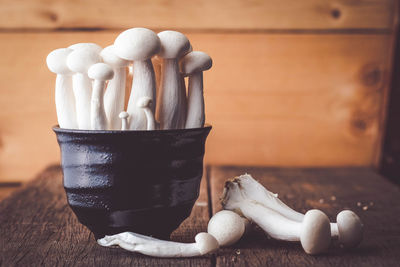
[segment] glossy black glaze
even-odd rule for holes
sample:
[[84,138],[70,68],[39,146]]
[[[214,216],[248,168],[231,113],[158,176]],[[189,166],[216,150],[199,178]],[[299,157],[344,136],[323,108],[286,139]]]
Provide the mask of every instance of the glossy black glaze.
[[64,186],[69,204],[81,223],[88,227],[98,238],[108,234],[113,234],[125,231],[130,231],[164,238],[168,238],[171,232],[178,227],[181,222],[190,215],[193,206],[199,194],[199,188],[203,171],[203,158],[205,150],[205,142],[212,126],[202,128],[192,129],[145,131],[93,131],[62,129],[58,127],[53,128],[60,146],[62,166],[64,178]]

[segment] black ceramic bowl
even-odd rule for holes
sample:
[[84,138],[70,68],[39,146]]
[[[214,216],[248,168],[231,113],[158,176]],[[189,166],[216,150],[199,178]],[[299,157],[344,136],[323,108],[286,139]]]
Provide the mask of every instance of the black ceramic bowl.
[[53,128],[60,146],[64,186],[69,204],[79,221],[86,226],[94,233],[96,238],[125,231],[131,231],[163,238],[168,238],[172,231],[178,227],[182,221],[190,215],[193,206],[199,194],[199,188],[203,171],[203,158],[205,150],[205,142],[212,126],[207,126],[203,128],[189,129],[145,131],[96,131],[63,129],[58,127]]

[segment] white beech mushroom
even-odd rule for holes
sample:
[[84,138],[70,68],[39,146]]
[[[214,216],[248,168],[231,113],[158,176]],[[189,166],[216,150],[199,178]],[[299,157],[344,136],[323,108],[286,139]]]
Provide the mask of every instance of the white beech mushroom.
[[213,252],[219,248],[218,241],[211,235],[207,233],[198,233],[195,238],[195,243],[182,243],[170,241],[166,241],[130,232],[124,232],[122,233],[105,237],[97,241],[100,246],[108,246],[119,245],[120,247],[133,252],[137,252],[148,256],[169,258],[172,257],[192,257],[204,255]]
[[56,80],[55,91],[55,96],[56,110],[58,121],[60,128],[76,129],[78,127],[76,114],[75,99],[72,87],[72,76],[73,72],[67,67],[66,63],[67,57],[73,50],[66,48],[61,48],[53,51],[48,55],[46,59],[47,65],[50,71],[57,74]]
[[108,125],[106,116],[104,108],[104,102],[103,100],[106,83],[106,81],[112,79],[114,75],[113,69],[108,65],[104,63],[98,63],[91,66],[88,70],[88,74],[89,78],[93,79],[93,87],[91,101],[91,130],[106,130]]
[[[274,194],[268,190],[258,182],[249,174],[245,174],[238,177],[233,180],[236,183],[238,183],[241,191],[247,197],[260,203],[267,207],[272,209],[280,213],[289,219],[300,222],[304,220],[304,214],[297,212],[289,207],[278,198],[277,194]],[[331,236],[339,239],[339,242],[347,248],[356,247],[361,241],[363,237],[363,225],[359,217],[353,212],[349,210],[344,210],[337,215],[337,223],[331,223]]]
[[147,128],[146,116],[142,109],[137,106],[137,101],[142,97],[150,97],[153,103],[152,110],[154,114],[156,102],[156,90],[154,69],[151,61],[151,57],[158,53],[160,49],[160,41],[157,35],[151,30],[143,28],[132,28],[121,33],[116,39],[114,43],[114,50],[117,56],[126,60],[133,61],[133,76],[132,87],[127,109],[127,111],[131,117],[129,125],[130,129],[135,130],[143,130]]
[[102,47],[95,43],[78,43],[71,45],[67,48],[69,48],[73,50],[85,48],[88,48],[93,50],[99,53],[102,51]]
[[239,213],[262,228],[268,235],[275,239],[290,241],[300,241],[305,252],[309,254],[318,254],[322,253],[329,247],[331,240],[329,219],[324,213],[318,210],[311,210],[306,213],[302,222],[293,221],[274,210],[267,207],[243,195],[238,184],[231,181],[226,181],[222,200],[222,204],[225,209],[232,210]]
[[119,115],[119,117],[121,120],[121,130],[127,130],[128,128],[128,121],[129,113],[125,112],[126,111],[122,111]]
[[203,71],[210,69],[212,65],[212,60],[210,56],[203,52],[197,51],[193,51],[184,56],[181,60],[181,72],[185,75],[189,75],[188,90],[188,102],[187,115],[186,119],[185,128],[199,128],[204,126],[205,119],[204,110],[203,82]]
[[152,99],[148,97],[143,97],[138,100],[137,104],[139,108],[142,108],[146,116],[147,124],[147,130],[155,130],[156,128],[156,124],[154,116],[154,113],[153,113],[151,108],[152,104]]
[[216,238],[220,246],[228,246],[232,245],[238,241],[243,235],[245,231],[246,227],[246,219],[243,218],[236,213],[232,211],[228,210],[223,210],[214,214],[209,221],[208,224],[207,232]]
[[186,105],[186,89],[182,86],[182,82],[179,70],[178,60],[192,49],[189,40],[184,34],[174,31],[164,31],[157,34],[161,42],[161,48],[158,57],[162,58],[162,65],[160,86],[158,94],[158,99],[156,114],[157,119],[160,123],[160,129],[174,129],[183,128],[183,122],[181,122],[182,118],[185,117],[183,113]]
[[89,67],[97,63],[101,62],[101,58],[99,54],[97,49],[89,46],[87,47],[77,48],[68,55],[67,60],[67,65],[69,69],[75,72],[73,76],[73,89],[75,97],[76,105],[77,120],[79,129],[91,129],[91,121],[90,108],[92,89],[92,84],[87,74]]
[[103,60],[103,62],[113,67],[114,71],[114,78],[108,82],[107,89],[104,96],[104,108],[108,123],[108,129],[115,130],[121,129],[121,122],[118,118],[119,114],[124,110],[125,98],[126,71],[126,68],[130,62],[119,57],[115,54],[113,44],[103,49],[100,54]]

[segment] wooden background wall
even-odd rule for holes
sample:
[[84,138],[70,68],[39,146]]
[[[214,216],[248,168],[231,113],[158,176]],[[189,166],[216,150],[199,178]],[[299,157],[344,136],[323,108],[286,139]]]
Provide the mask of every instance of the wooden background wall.
[[59,151],[51,126],[56,124],[54,101],[54,75],[47,70],[45,58],[51,50],[78,42],[96,42],[103,46],[110,44],[123,29],[141,26],[155,30],[174,29],[184,32],[190,39],[195,49],[206,51],[214,58],[214,68],[205,74],[206,109],[207,121],[214,126],[207,144],[207,163],[219,164],[294,166],[336,166],[340,165],[375,166],[379,160],[392,61],[393,40],[397,19],[395,0],[268,0],[197,0],[193,1],[163,0],[144,1],[134,0],[27,0],[23,1],[0,0],[0,181],[19,181],[30,178],[47,164],[59,161]]

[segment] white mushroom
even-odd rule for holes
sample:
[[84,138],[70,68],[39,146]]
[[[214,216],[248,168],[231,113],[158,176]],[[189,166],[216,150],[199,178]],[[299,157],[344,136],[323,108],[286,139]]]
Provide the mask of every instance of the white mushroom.
[[132,87],[127,109],[127,111],[130,115],[130,129],[135,130],[141,130],[146,129],[146,117],[142,109],[137,106],[137,101],[142,97],[150,97],[153,103],[152,112],[154,113],[156,102],[156,95],[155,76],[153,66],[150,58],[159,52],[160,46],[160,41],[157,35],[151,30],[143,28],[132,28],[121,33],[116,39],[114,43],[114,50],[117,56],[126,60],[133,61],[133,76]]
[[220,246],[229,246],[237,242],[243,235],[245,231],[245,225],[247,220],[243,218],[236,213],[232,211],[228,210],[223,210],[214,214],[211,218],[208,223],[208,227],[207,232],[216,238]]
[[204,110],[203,82],[203,71],[210,69],[212,65],[212,60],[209,55],[203,52],[198,51],[194,51],[189,53],[181,59],[181,72],[185,75],[189,75],[188,94],[188,107],[185,128],[199,128],[204,126],[205,119]]
[[97,44],[93,43],[77,43],[72,45],[71,44],[68,48],[75,50],[84,48],[88,48],[97,52],[98,53],[100,53],[102,51],[102,47]]
[[156,257],[162,257],[166,258],[175,257],[191,257],[204,255],[212,252],[218,249],[218,242],[213,236],[207,233],[198,233],[195,238],[195,243],[181,243],[161,240],[154,238],[130,232],[124,232],[122,233],[105,237],[97,241],[100,246],[108,246],[119,245],[120,247],[133,252],[138,252],[145,255]]
[[124,111],[123,111],[119,114],[119,118],[120,118],[122,123],[121,124],[121,130],[127,130],[129,126],[128,123],[129,113],[128,113]]
[[85,47],[81,48],[77,48],[68,55],[67,60],[67,65],[69,69],[75,72],[73,76],[73,89],[75,97],[76,102],[76,106],[77,120],[79,129],[91,129],[90,112],[90,106],[92,90],[92,85],[87,73],[88,70],[91,65],[101,62],[101,58],[98,52],[98,50],[91,47]]
[[138,100],[137,104],[139,108],[142,108],[146,116],[147,124],[147,130],[155,130],[156,128],[156,124],[155,120],[154,115],[151,108],[152,104],[152,99],[148,97],[143,97]]
[[120,113],[124,110],[125,98],[126,71],[126,68],[130,62],[119,57],[115,54],[113,45],[110,45],[102,50],[100,54],[103,60],[103,62],[113,67],[114,73],[114,78],[108,82],[107,89],[104,96],[104,103],[105,113],[107,118],[108,124],[108,129],[114,130],[121,129],[121,121],[117,118]]
[[91,130],[106,130],[108,125],[106,116],[104,108],[104,102],[103,100],[106,83],[106,81],[112,79],[114,75],[113,69],[108,65],[104,63],[98,63],[91,66],[88,70],[88,74],[89,78],[93,79],[93,88],[91,100]]
[[162,66],[160,87],[159,89],[156,116],[160,124],[161,129],[174,129],[183,128],[183,122],[180,121],[185,117],[183,113],[186,105],[186,94],[185,89],[182,85],[182,82],[179,71],[179,66],[178,61],[183,56],[191,49],[190,43],[186,36],[181,33],[174,31],[165,31],[158,33],[161,43],[161,49],[158,57],[162,58]]
[[75,103],[75,99],[72,87],[72,76],[73,72],[70,71],[66,64],[67,57],[73,50],[66,48],[61,48],[53,51],[48,55],[46,60],[48,68],[52,72],[57,74],[56,80],[55,91],[55,97],[56,109],[59,126],[62,128],[74,129],[78,128]]
[[[258,182],[249,174],[245,174],[234,179],[233,181],[238,184],[243,195],[259,203],[280,213],[289,219],[300,222],[304,220],[304,214],[298,212],[290,208],[277,197],[277,194],[274,194],[268,190]],[[363,225],[359,217],[353,212],[349,210],[344,210],[337,215],[337,223],[331,223],[331,237],[339,238],[339,242],[348,248],[357,246],[361,241],[363,237]]]
[[227,181],[225,185],[224,192],[222,200],[222,204],[225,209],[232,210],[241,214],[251,221],[255,223],[263,229],[267,234],[276,239],[290,241],[300,241],[302,246],[306,253],[311,254],[318,254],[323,252],[329,247],[331,239],[330,230],[330,225],[328,217],[322,212],[318,210],[311,210],[306,213],[302,222],[297,222],[289,219],[274,210],[244,196],[240,190],[240,186],[236,182]]
[[348,210],[344,210],[339,213],[338,214],[336,219],[337,223],[337,233],[335,233],[338,237],[341,244],[346,248],[352,248],[357,246],[362,241],[363,235],[363,225],[360,219],[353,211]]

